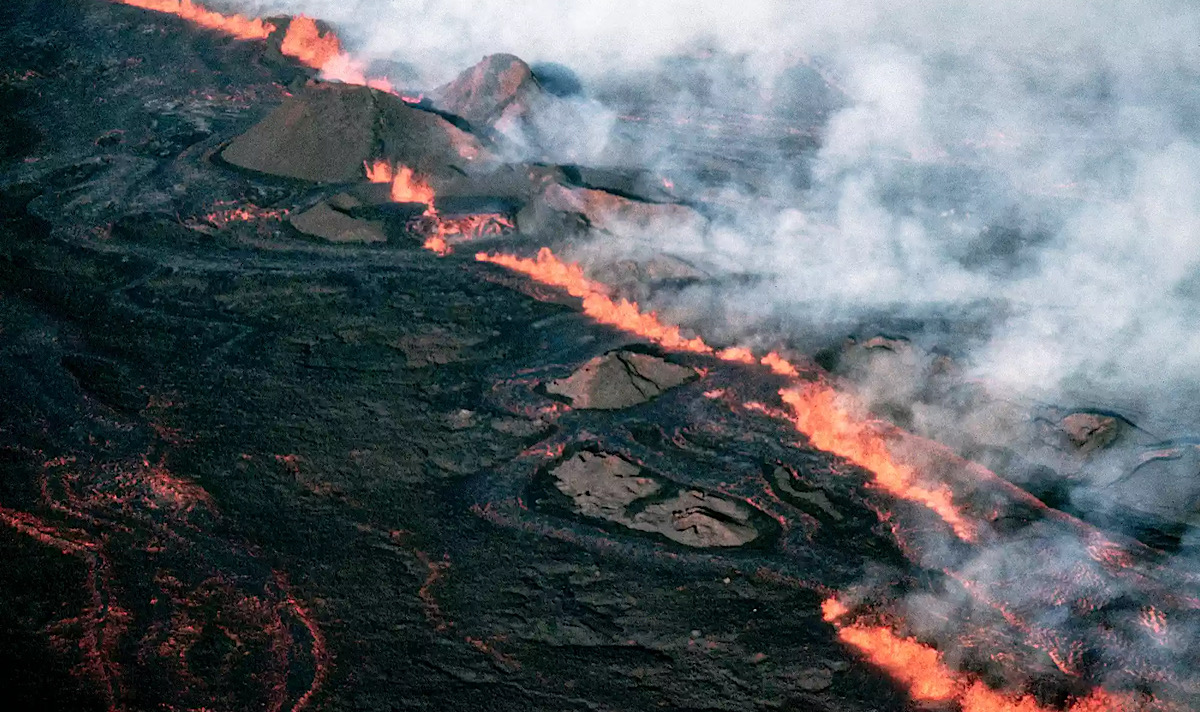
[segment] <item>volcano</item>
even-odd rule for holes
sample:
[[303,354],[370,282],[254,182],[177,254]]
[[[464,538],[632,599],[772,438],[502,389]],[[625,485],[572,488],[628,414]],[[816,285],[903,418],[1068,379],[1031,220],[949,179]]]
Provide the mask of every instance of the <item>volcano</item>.
[[[1134,528],[1054,498],[1054,486],[1102,457],[1131,457],[1142,470],[1186,466],[1196,447],[1187,441],[1154,442],[1127,417],[1100,409],[1043,409],[1019,431],[1045,455],[1038,464],[974,441],[938,443],[916,432],[912,410],[859,389],[870,361],[935,371],[947,400],[1000,414],[944,356],[889,334],[850,335],[834,345],[736,341],[650,308],[646,301],[720,278],[695,257],[658,249],[647,237],[670,232],[707,240],[729,199],[699,178],[684,187],[646,167],[612,162],[592,167],[513,153],[511,128],[560,98],[519,57],[495,55],[417,100],[351,57],[331,29],[308,18],[236,18],[185,0],[9,0],[0,10],[6,40],[0,49],[0,547],[0,678],[9,708],[101,710],[838,710],[961,710],[968,712],[1183,710],[1200,707],[1191,630],[1200,620],[1200,583],[1165,560],[1181,544],[1178,515],[1151,512]],[[777,122],[728,118],[737,151],[779,141]],[[752,180],[740,153],[713,171]],[[712,142],[679,160],[714,167]],[[830,103],[838,90],[822,82],[811,103]],[[818,137],[820,125],[789,127]],[[603,261],[596,244],[620,253]],[[802,113],[823,120],[827,105]]]

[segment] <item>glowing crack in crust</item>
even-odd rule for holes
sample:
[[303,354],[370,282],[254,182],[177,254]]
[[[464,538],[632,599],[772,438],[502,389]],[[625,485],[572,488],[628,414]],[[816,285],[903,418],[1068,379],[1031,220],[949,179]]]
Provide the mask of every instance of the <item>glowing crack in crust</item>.
[[[781,397],[795,412],[795,425],[820,449],[839,455],[871,472],[878,486],[893,496],[921,504],[931,509],[949,525],[960,539],[971,542],[975,537],[974,528],[954,504],[952,492],[945,485],[931,486],[922,483],[914,469],[893,459],[885,440],[864,421],[854,419],[844,407],[837,393],[825,383],[811,383],[781,390]],[[636,302],[609,297],[604,286],[587,279],[579,265],[562,262],[547,248],[542,248],[534,260],[506,254],[478,253],[476,260],[497,264],[526,275],[541,283],[563,288],[572,296],[583,299],[583,311],[597,321],[641,336],[667,349],[712,355],[723,360],[747,364],[760,363],[780,375],[799,376],[799,369],[773,351],[758,360],[749,350],[736,347],[717,351],[699,337],[686,337],[677,326],[664,324],[655,313],[642,311]]]

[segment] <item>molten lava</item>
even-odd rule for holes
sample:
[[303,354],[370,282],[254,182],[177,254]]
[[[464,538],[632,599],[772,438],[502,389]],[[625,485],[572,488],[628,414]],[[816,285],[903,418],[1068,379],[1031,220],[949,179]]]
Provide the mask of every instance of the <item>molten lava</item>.
[[644,337],[669,349],[709,354],[715,353],[700,337],[685,338],[678,327],[663,324],[654,312],[642,313],[637,304],[624,299],[614,300],[605,293],[603,286],[587,279],[578,265],[561,262],[548,248],[542,248],[535,259],[521,258],[513,255],[480,253],[475,256],[478,261],[495,263],[526,275],[541,283],[564,288],[571,296],[583,298],[583,311],[597,321]]
[[404,166],[394,167],[386,161],[378,160],[372,164],[364,166],[368,180],[373,183],[391,183],[391,201],[405,203],[421,203],[428,206],[428,210],[432,211],[435,198],[434,190],[424,181],[417,178],[413,170]]
[[213,205],[213,210],[201,217],[203,222],[217,228],[224,228],[230,224],[244,222],[256,222],[262,220],[281,220],[289,214],[287,209],[277,209],[261,208],[252,204],[241,204],[231,201],[220,201]]
[[[894,497],[923,505],[937,514],[964,542],[977,539],[976,527],[959,509],[949,486],[924,482],[915,468],[895,458],[885,433],[825,382],[795,383],[779,393],[791,412],[788,417],[816,448],[831,452],[870,472],[876,486]],[[938,650],[915,639],[900,636],[889,627],[847,621],[850,609],[833,597],[822,604],[823,617],[837,628],[838,638],[905,687],[916,701],[956,703],[963,712],[1053,712],[1031,696],[994,691],[981,681],[947,666]],[[501,265],[582,299],[584,312],[598,322],[631,332],[669,349],[709,355],[730,362],[763,366],[779,376],[798,380],[801,371],[774,351],[759,358],[749,349],[738,347],[716,350],[699,337],[689,337],[630,300],[611,298],[605,286],[587,279],[579,265],[564,263],[544,247],[533,260],[505,254],[477,253],[477,260]],[[500,234],[513,226],[502,214],[445,218],[434,208],[435,191],[410,168],[378,161],[364,167],[369,181],[389,184],[392,201],[425,205],[425,210],[413,221],[414,231],[425,236],[424,247],[443,256],[452,251],[448,237]],[[396,93],[387,79],[367,79],[364,64],[345,52],[333,31],[322,32],[314,19],[300,15],[290,22],[281,44],[282,53],[320,71],[325,78]],[[81,557],[89,566],[89,586],[98,602],[103,581],[101,557],[106,540],[102,536],[0,507],[0,523],[67,554]],[[186,528],[191,511],[213,509],[202,489],[172,479],[164,470],[148,467],[129,480],[146,492],[144,510],[165,508],[178,519],[177,528]],[[241,39],[266,39],[277,27],[261,19],[217,13],[188,0],[117,0],[125,4],[172,14]],[[1108,712],[1161,709],[1152,699],[1097,691],[1070,704],[1067,712]],[[327,662],[323,640],[304,607],[288,594],[286,600],[296,617],[309,630],[317,671],[307,692],[298,701],[294,709],[304,708],[324,679]],[[1150,606],[1142,611],[1139,622],[1154,638],[1165,641],[1168,633],[1166,615]],[[245,208],[211,213],[206,219],[216,226],[265,217]],[[87,634],[90,657],[102,661],[111,655],[98,641],[119,639],[96,625]],[[85,617],[109,625],[104,616],[118,618],[95,603]],[[93,675],[107,684],[117,677],[100,664]],[[86,511],[70,511],[74,522],[93,522]],[[1046,646],[1047,652],[1066,673],[1072,667],[1059,661],[1054,646]],[[437,572],[430,564],[430,577],[420,594],[423,602]],[[1092,555],[1107,560],[1124,553],[1104,549]],[[962,581],[966,589],[986,601],[990,600],[967,581]],[[1029,628],[1008,614],[1005,618],[1022,630]],[[705,397],[720,397],[723,391],[706,392]],[[400,97],[412,104],[422,98]],[[1001,601],[993,606],[1005,613]]]
[[285,55],[295,58],[307,66],[320,69],[343,54],[339,38],[332,32],[321,33],[314,19],[300,14],[291,20],[281,46],[281,52]]
[[[56,651],[78,651],[74,671],[93,685],[108,710],[127,709],[132,677],[152,665],[162,689],[182,703],[172,709],[212,709],[232,688],[245,705],[220,704],[221,709],[257,708],[280,710],[294,697],[293,711],[302,710],[324,685],[331,663],[320,627],[302,602],[288,591],[281,572],[275,571],[276,585],[256,579],[237,564],[254,558],[240,542],[210,535],[204,525],[221,516],[205,489],[142,456],[141,461],[76,464],[77,457],[66,456],[44,461],[39,479],[41,516],[0,506],[0,524],[83,563],[83,602],[78,614],[50,624],[45,631]],[[231,668],[206,665],[198,649],[213,640],[227,641],[263,664],[243,678]],[[151,607],[125,605],[130,573],[138,577],[138,594],[148,596]],[[309,642],[307,654],[302,651],[303,638],[295,633],[297,623],[305,628]],[[254,684],[229,687],[231,678]]]
[[423,247],[441,256],[445,256],[453,252],[443,236],[439,235],[432,235],[423,242]]
[[[339,38],[331,31],[322,33],[314,19],[300,14],[290,21],[281,45],[281,52],[309,67],[320,71],[323,78],[348,84],[363,85],[390,93],[396,93],[393,85],[387,78],[366,76],[364,63],[343,50]],[[192,0],[115,0],[126,5],[172,14],[188,20],[200,26],[225,32],[239,39],[266,39],[277,29],[275,25],[260,18],[249,18],[239,14],[226,15],[206,8]]]
[[[873,429],[871,423],[851,414],[843,405],[837,393],[828,385],[818,383],[781,390],[782,399],[793,409],[795,426],[808,436],[815,447],[838,455],[872,472],[878,485],[893,496],[925,505],[947,522],[961,539],[971,542],[975,537],[974,527],[956,507],[950,489],[944,485],[932,487],[922,484],[912,468],[895,461],[881,435]],[[602,285],[587,279],[579,265],[561,262],[548,248],[542,248],[534,260],[511,255],[479,253],[475,259],[497,264],[527,275],[541,283],[563,288],[571,295],[583,299],[584,312],[599,322],[639,335],[669,349],[714,355],[728,361],[754,363],[753,355],[746,348],[732,348],[716,351],[699,337],[685,338],[677,326],[663,324],[653,312],[643,313],[636,304],[627,300],[612,300]],[[773,351],[759,361],[777,374],[796,377],[798,369]]]
[[488,213],[451,217],[442,216],[434,206],[436,196],[432,187],[425,181],[417,177],[413,170],[404,166],[395,167],[386,161],[378,160],[373,163],[364,165],[367,178],[372,183],[391,183],[390,197],[392,201],[402,203],[418,203],[427,206],[422,214],[410,220],[407,229],[412,233],[425,237],[423,247],[441,256],[449,255],[453,250],[448,239],[459,237],[465,239],[504,234],[515,228],[512,221],[500,213]]
[[831,597],[822,602],[822,614],[823,618],[826,622],[833,623],[850,612],[849,608],[836,597]]
[[911,639],[898,637],[889,628],[852,625],[838,629],[838,638],[858,651],[874,665],[905,686],[911,696],[916,700],[929,701],[949,700],[957,695],[958,681],[952,672],[943,665],[940,654],[934,649]]
[[357,85],[365,85],[390,93],[395,92],[392,83],[384,78],[367,78],[364,63],[344,51],[336,34],[330,30],[323,34],[314,19],[301,14],[291,20],[282,43],[281,52],[286,56],[292,57],[309,67],[319,70],[324,79]]
[[[717,351],[699,337],[686,338],[679,327],[662,323],[655,312],[642,312],[637,303],[623,299],[613,300],[604,285],[587,279],[578,264],[563,262],[547,248],[541,248],[534,260],[506,254],[477,253],[476,260],[497,264],[526,275],[540,283],[562,288],[572,296],[583,299],[583,311],[597,321],[643,337],[669,349],[712,355],[727,361],[753,364],[757,360],[748,349],[733,347]],[[771,352],[760,361],[776,372],[795,375],[799,372],[778,354]]]
[[[1057,712],[1054,708],[1043,706],[1033,696],[999,692],[969,675],[950,668],[937,650],[914,639],[899,636],[888,627],[840,622],[848,613],[848,608],[834,597],[822,604],[824,619],[836,627],[838,638],[903,686],[912,699],[923,702],[957,702],[962,712]],[[1132,712],[1165,709],[1152,698],[1139,695],[1118,695],[1098,688],[1086,697],[1074,699],[1064,712]]]
[[761,364],[768,367],[776,374],[785,376],[794,377],[799,376],[799,371],[794,365],[781,357],[776,352],[772,352],[761,358]]
[[434,211],[427,212],[409,221],[407,228],[410,232],[425,237],[423,247],[443,256],[450,254],[453,250],[450,240],[462,241],[484,237],[502,235],[512,231],[516,227],[507,216],[497,213],[472,214],[453,217],[449,217]]
[[394,178],[394,170],[391,164],[383,160],[377,160],[373,163],[369,164],[364,162],[364,169],[369,182],[378,184],[383,183],[391,183]]
[[717,357],[726,361],[753,364],[756,360],[752,352],[748,349],[740,347],[731,347],[722,350],[716,353]]
[[973,541],[976,536],[975,528],[954,504],[952,491],[946,485],[930,486],[923,484],[914,469],[894,459],[882,434],[868,421],[851,412],[845,405],[846,400],[829,386],[821,382],[780,390],[781,399],[793,410],[793,420],[797,428],[809,438],[814,447],[840,456],[872,473],[875,484],[893,496],[924,505],[940,516],[963,541]]
[[265,39],[275,30],[275,26],[259,18],[248,18],[240,14],[226,15],[208,9],[189,0],[117,0],[127,5],[176,15],[203,27],[222,31],[241,39]]

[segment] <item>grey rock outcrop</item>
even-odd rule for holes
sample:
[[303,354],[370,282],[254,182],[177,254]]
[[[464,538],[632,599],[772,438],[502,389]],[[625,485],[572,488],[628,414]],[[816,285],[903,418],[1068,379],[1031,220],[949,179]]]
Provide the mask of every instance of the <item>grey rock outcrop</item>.
[[591,359],[568,377],[550,382],[546,387],[548,392],[568,398],[574,407],[584,409],[620,409],[646,402],[668,390],[696,377],[696,372],[690,368],[673,364],[653,356],[627,351],[616,351]]
[[686,233],[699,234],[707,228],[707,220],[692,208],[676,203],[659,203],[636,200],[601,190],[552,184],[547,186],[517,216],[519,229],[524,233],[535,234],[555,231],[572,218],[595,230],[615,235],[632,237],[666,233]]
[[504,125],[519,122],[530,110],[532,104],[543,92],[528,64],[511,54],[494,54],[486,57],[434,92],[435,102],[440,109],[465,119],[473,128],[483,131],[502,129]]
[[687,489],[665,498],[658,498],[667,490],[668,482],[648,474],[640,467],[615,454],[595,453],[584,451],[566,460],[552,470],[555,487],[570,499],[576,512],[582,516],[607,520],[637,531],[658,534],[677,543],[697,548],[742,546],[758,538],[761,534],[752,521],[755,510],[740,502],[694,489]]
[[292,226],[305,235],[337,243],[373,243],[386,242],[386,237],[381,222],[356,219],[335,209],[325,202],[320,202],[308,210],[290,219]]

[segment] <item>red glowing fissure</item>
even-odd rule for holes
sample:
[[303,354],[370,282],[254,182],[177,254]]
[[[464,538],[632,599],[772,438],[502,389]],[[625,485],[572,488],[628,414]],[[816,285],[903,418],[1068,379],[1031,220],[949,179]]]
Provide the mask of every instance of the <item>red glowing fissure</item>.
[[[636,334],[668,349],[710,355],[733,363],[760,364],[795,381],[779,393],[788,409],[786,413],[760,406],[761,411],[784,416],[818,448],[838,455],[870,472],[874,485],[896,498],[921,504],[939,516],[961,540],[974,543],[978,535],[976,523],[956,503],[952,489],[945,483],[926,483],[915,467],[898,460],[890,450],[886,429],[868,417],[850,399],[822,381],[800,382],[800,369],[773,351],[760,359],[742,347],[716,350],[699,337],[685,335],[679,327],[663,323],[655,313],[642,311],[635,302],[610,297],[605,286],[588,279],[579,265],[561,261],[546,247],[532,259],[509,254],[477,253],[476,260],[503,266],[543,284],[558,287],[583,300],[583,311],[598,322]],[[956,703],[963,712],[1054,712],[1029,695],[995,691],[980,680],[948,667],[935,647],[898,635],[887,627],[844,622],[850,609],[833,597],[822,606],[825,619],[836,626],[840,640],[904,686],[913,699],[933,703]],[[1067,712],[1122,712],[1163,708],[1149,696],[1114,694],[1097,687],[1087,696],[1072,700]],[[1071,666],[1059,653],[1060,641],[1046,641],[1041,647],[1067,672]],[[1153,631],[1166,627],[1160,613],[1145,613],[1144,624]]]
[[[171,472],[163,463],[153,464],[145,457],[132,462],[79,464],[73,456],[44,461],[38,485],[45,517],[0,506],[0,523],[45,546],[83,562],[83,610],[46,627],[53,645],[65,655],[78,650],[80,673],[92,683],[109,712],[128,708],[123,661],[129,642],[139,643],[138,660],[152,660],[177,681],[181,700],[225,685],[222,679],[204,676],[191,667],[189,652],[204,634],[221,635],[241,645],[257,647],[270,657],[266,668],[256,673],[264,710],[282,710],[290,696],[287,691],[295,643],[285,620],[294,619],[303,625],[311,640],[312,679],[290,708],[297,712],[306,706],[327,677],[330,661],[321,631],[306,607],[280,583],[284,596],[269,586],[258,592],[233,584],[234,578],[206,568],[176,568],[171,551],[190,549],[194,540],[208,537],[199,523],[220,516],[205,489]],[[139,552],[160,565],[151,579],[150,614],[140,605],[121,603],[129,594],[120,573]],[[243,551],[237,542],[226,542],[234,553]],[[144,544],[129,548],[131,535]]]
[[[965,541],[975,540],[975,528],[954,503],[953,495],[946,485],[925,485],[914,468],[896,461],[885,440],[869,421],[854,415],[845,398],[824,383],[812,382],[781,389],[782,400],[792,409],[794,425],[818,448],[841,456],[873,474],[875,484],[893,496],[925,505],[951,526],[957,536]],[[578,265],[563,262],[547,248],[542,248],[534,259],[505,254],[478,253],[476,260],[497,264],[526,275],[541,283],[563,288],[572,296],[583,299],[583,311],[597,321],[644,337],[668,349],[711,355],[726,361],[749,364],[760,363],[776,374],[794,377],[800,375],[797,367],[774,351],[757,359],[750,350],[738,347],[716,350],[699,337],[685,336],[679,327],[663,323],[655,313],[643,311],[636,302],[608,297],[606,287],[588,279]]]
[[[874,486],[896,498],[919,504],[933,512],[964,542],[975,542],[980,528],[955,500],[954,491],[945,482],[928,482],[918,469],[895,456],[886,428],[882,428],[848,397],[821,380],[800,381],[801,369],[773,351],[760,358],[745,348],[714,349],[698,336],[690,336],[629,300],[612,298],[605,287],[586,278],[580,266],[561,261],[546,247],[534,259],[505,254],[478,253],[475,259],[507,267],[538,282],[563,289],[583,301],[583,311],[598,322],[639,335],[667,349],[709,355],[730,362],[762,366],[794,382],[779,391],[787,413],[760,407],[763,412],[784,415],[815,447],[837,455],[869,472]],[[895,633],[890,627],[848,621],[850,609],[833,597],[823,604],[824,618],[836,628],[839,639],[902,684],[917,701],[956,703],[964,712],[1050,712],[1030,696],[997,692],[973,677],[948,667],[935,648]],[[314,19],[299,15],[290,21],[280,51],[330,79],[396,93],[387,78],[368,78],[363,63],[346,53],[334,32],[322,31]],[[450,253],[449,235],[474,236],[512,226],[501,218],[460,222],[444,220],[434,208],[434,191],[409,168],[378,162],[364,167],[369,181],[390,183],[393,201],[425,204],[424,218],[432,225],[423,246],[441,255]],[[266,39],[278,28],[262,19],[217,13],[187,0],[117,0],[130,5],[178,15],[201,26],[223,31],[242,39]],[[62,529],[15,511],[0,510],[0,521],[65,553],[91,557],[100,544],[75,530]],[[1152,698],[1112,694],[1100,689],[1070,702],[1069,712],[1112,712],[1153,708]],[[1166,635],[1166,618],[1155,608],[1142,612],[1141,624],[1154,635]],[[293,709],[305,707],[323,677],[322,670]],[[430,576],[422,590],[427,591],[440,573],[439,565],[430,563]],[[288,596],[296,615],[310,627],[308,613]],[[318,631],[310,626],[317,658]],[[1066,660],[1059,666],[1068,672],[1071,667]],[[431,617],[441,619],[435,606]],[[716,390],[705,396],[721,397]]]
[[418,176],[410,167],[396,166],[384,160],[377,160],[364,166],[365,174],[370,183],[391,184],[390,197],[393,202],[423,204],[425,208],[420,216],[410,221],[409,229],[425,237],[423,247],[441,256],[449,255],[454,250],[450,240],[467,240],[494,235],[500,235],[514,228],[513,223],[505,216],[498,213],[475,214],[452,218],[441,215],[435,207],[436,195],[429,182]]
[[1098,687],[1086,696],[1073,699],[1065,709],[1044,706],[1030,695],[997,692],[973,676],[950,668],[936,649],[915,639],[899,635],[887,626],[863,624],[848,620],[851,610],[836,598],[829,598],[822,604],[823,618],[834,627],[840,640],[904,686],[914,701],[931,703],[955,702],[963,712],[1147,712],[1164,709],[1161,703],[1144,694],[1113,694]]

